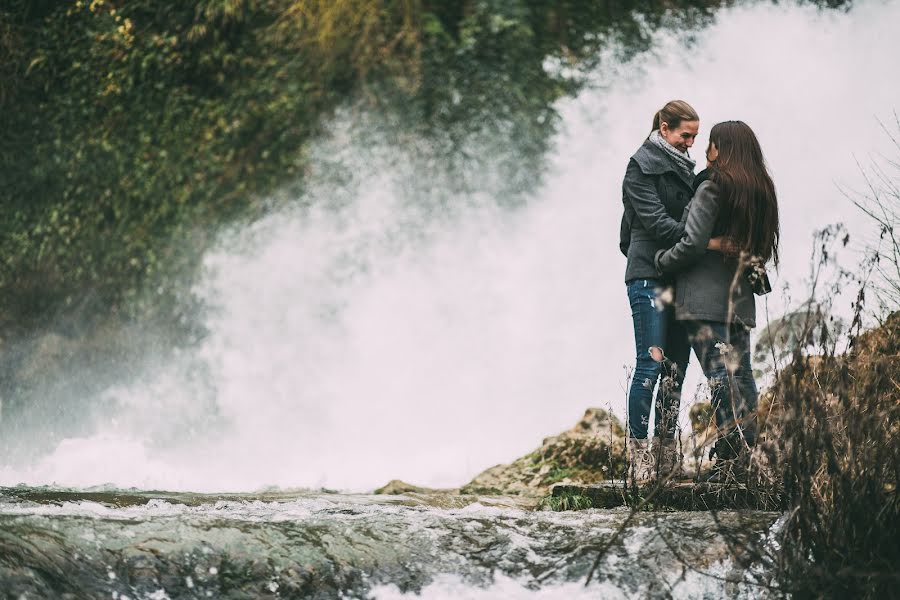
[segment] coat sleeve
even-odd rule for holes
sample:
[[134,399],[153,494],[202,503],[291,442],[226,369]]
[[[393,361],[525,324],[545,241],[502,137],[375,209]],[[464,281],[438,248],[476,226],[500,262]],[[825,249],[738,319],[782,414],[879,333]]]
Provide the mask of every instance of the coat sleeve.
[[630,229],[630,225],[627,212],[623,214],[620,226],[620,239],[619,248],[623,255],[627,257],[630,244],[630,237],[631,233]]
[[656,253],[655,260],[657,270],[659,274],[669,273],[685,268],[700,259],[706,251],[718,215],[719,205],[716,185],[710,181],[706,181],[700,186],[686,209],[687,216],[684,235],[673,247],[667,250],[661,250]]
[[650,233],[654,238],[667,247],[674,245],[682,236],[684,232],[684,226],[669,215],[660,198],[654,180],[642,172],[636,161],[632,159],[628,165],[623,183],[623,197],[631,203],[636,215],[646,231]]

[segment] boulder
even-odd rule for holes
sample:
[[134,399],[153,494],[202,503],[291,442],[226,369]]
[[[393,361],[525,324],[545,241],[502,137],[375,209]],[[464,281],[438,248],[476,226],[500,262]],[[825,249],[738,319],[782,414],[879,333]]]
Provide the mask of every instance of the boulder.
[[454,492],[457,490],[436,489],[418,486],[396,479],[390,481],[385,485],[375,490],[373,494],[382,495],[396,495],[413,493],[418,494],[428,494]]
[[625,433],[621,423],[615,416],[600,408],[589,408],[574,427],[557,435],[544,439],[539,448],[509,464],[496,465],[484,471],[459,490],[464,494],[485,494],[543,496],[548,494],[551,485],[558,483],[577,483],[588,484],[621,477],[624,471],[625,459]]

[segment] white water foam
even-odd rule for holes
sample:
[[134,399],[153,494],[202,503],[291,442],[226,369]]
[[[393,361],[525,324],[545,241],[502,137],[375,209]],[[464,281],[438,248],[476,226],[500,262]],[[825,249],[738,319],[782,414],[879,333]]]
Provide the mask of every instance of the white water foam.
[[683,576],[673,573],[670,589],[663,595],[659,589],[654,595],[649,589],[626,590],[608,582],[595,583],[585,586],[583,582],[569,582],[533,588],[510,577],[498,574],[489,586],[477,587],[457,576],[443,575],[436,577],[434,581],[420,591],[403,593],[395,584],[374,587],[370,595],[376,600],[396,600],[414,598],[425,600],[576,600],[594,600],[601,598],[608,600],[627,600],[660,596],[680,600],[711,598],[757,599],[761,597],[759,588],[723,582],[728,567],[727,563],[721,562],[710,566],[709,574],[690,571]]
[[[807,268],[811,230],[837,220],[849,221],[856,236],[864,230],[864,220],[834,188],[834,180],[862,188],[853,158],[888,148],[875,117],[890,118],[900,91],[894,63],[900,48],[894,29],[900,18],[898,2],[858,2],[849,13],[821,13],[812,8],[761,5],[723,10],[692,47],[685,47],[678,32],[658,36],[659,48],[599,77],[603,85],[560,104],[563,126],[548,179],[530,204],[516,210],[498,209],[487,183],[473,195],[450,200],[467,207],[449,215],[410,207],[440,204],[410,197],[411,182],[430,175],[410,169],[400,148],[371,146],[351,112],[339,117],[313,157],[341,164],[347,184],[312,184],[302,202],[328,207],[278,213],[243,231],[227,234],[207,260],[208,274],[197,292],[210,303],[209,334],[196,357],[151,371],[149,379],[109,393],[112,407],[92,437],[65,440],[51,455],[0,468],[0,484],[114,485],[189,490],[252,490],[271,485],[370,489],[396,477],[431,486],[459,486],[482,469],[528,452],[544,437],[571,426],[588,406],[609,406],[624,415],[624,366],[632,362],[633,339],[622,277],[624,262],[617,249],[621,178],[628,157],[647,133],[653,111],[669,98],[684,97],[698,109],[703,121],[694,156],[701,156],[707,130],[719,119],[743,118],[756,130],[774,173],[782,207],[783,264],[779,280],[798,288]],[[209,398],[190,383],[195,365],[213,386]],[[692,390],[699,377],[694,363],[685,387]]]

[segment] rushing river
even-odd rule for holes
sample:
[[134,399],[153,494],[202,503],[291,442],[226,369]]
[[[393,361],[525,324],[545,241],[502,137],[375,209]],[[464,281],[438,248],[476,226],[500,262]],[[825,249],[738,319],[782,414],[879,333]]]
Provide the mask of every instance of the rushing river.
[[159,494],[111,490],[87,492],[24,488],[0,490],[0,580],[5,598],[347,598],[559,598],[684,598],[759,597],[760,588],[747,581],[745,570],[735,567],[734,555],[740,548],[727,543],[734,535],[761,538],[775,519],[775,515],[723,513],[715,520],[707,513],[644,513],[608,548],[589,586],[584,585],[600,547],[607,543],[628,513],[620,510],[560,513],[525,510],[510,499],[445,496],[377,496],[303,492],[273,492],[244,495]]

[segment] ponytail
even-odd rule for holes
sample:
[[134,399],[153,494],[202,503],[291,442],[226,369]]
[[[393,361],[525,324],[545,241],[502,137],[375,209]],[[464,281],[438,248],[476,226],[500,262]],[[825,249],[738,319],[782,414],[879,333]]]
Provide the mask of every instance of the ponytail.
[[682,100],[671,100],[663,108],[656,112],[653,118],[653,122],[651,132],[659,129],[663,122],[673,129],[678,127],[682,121],[699,121],[699,116],[692,106]]

